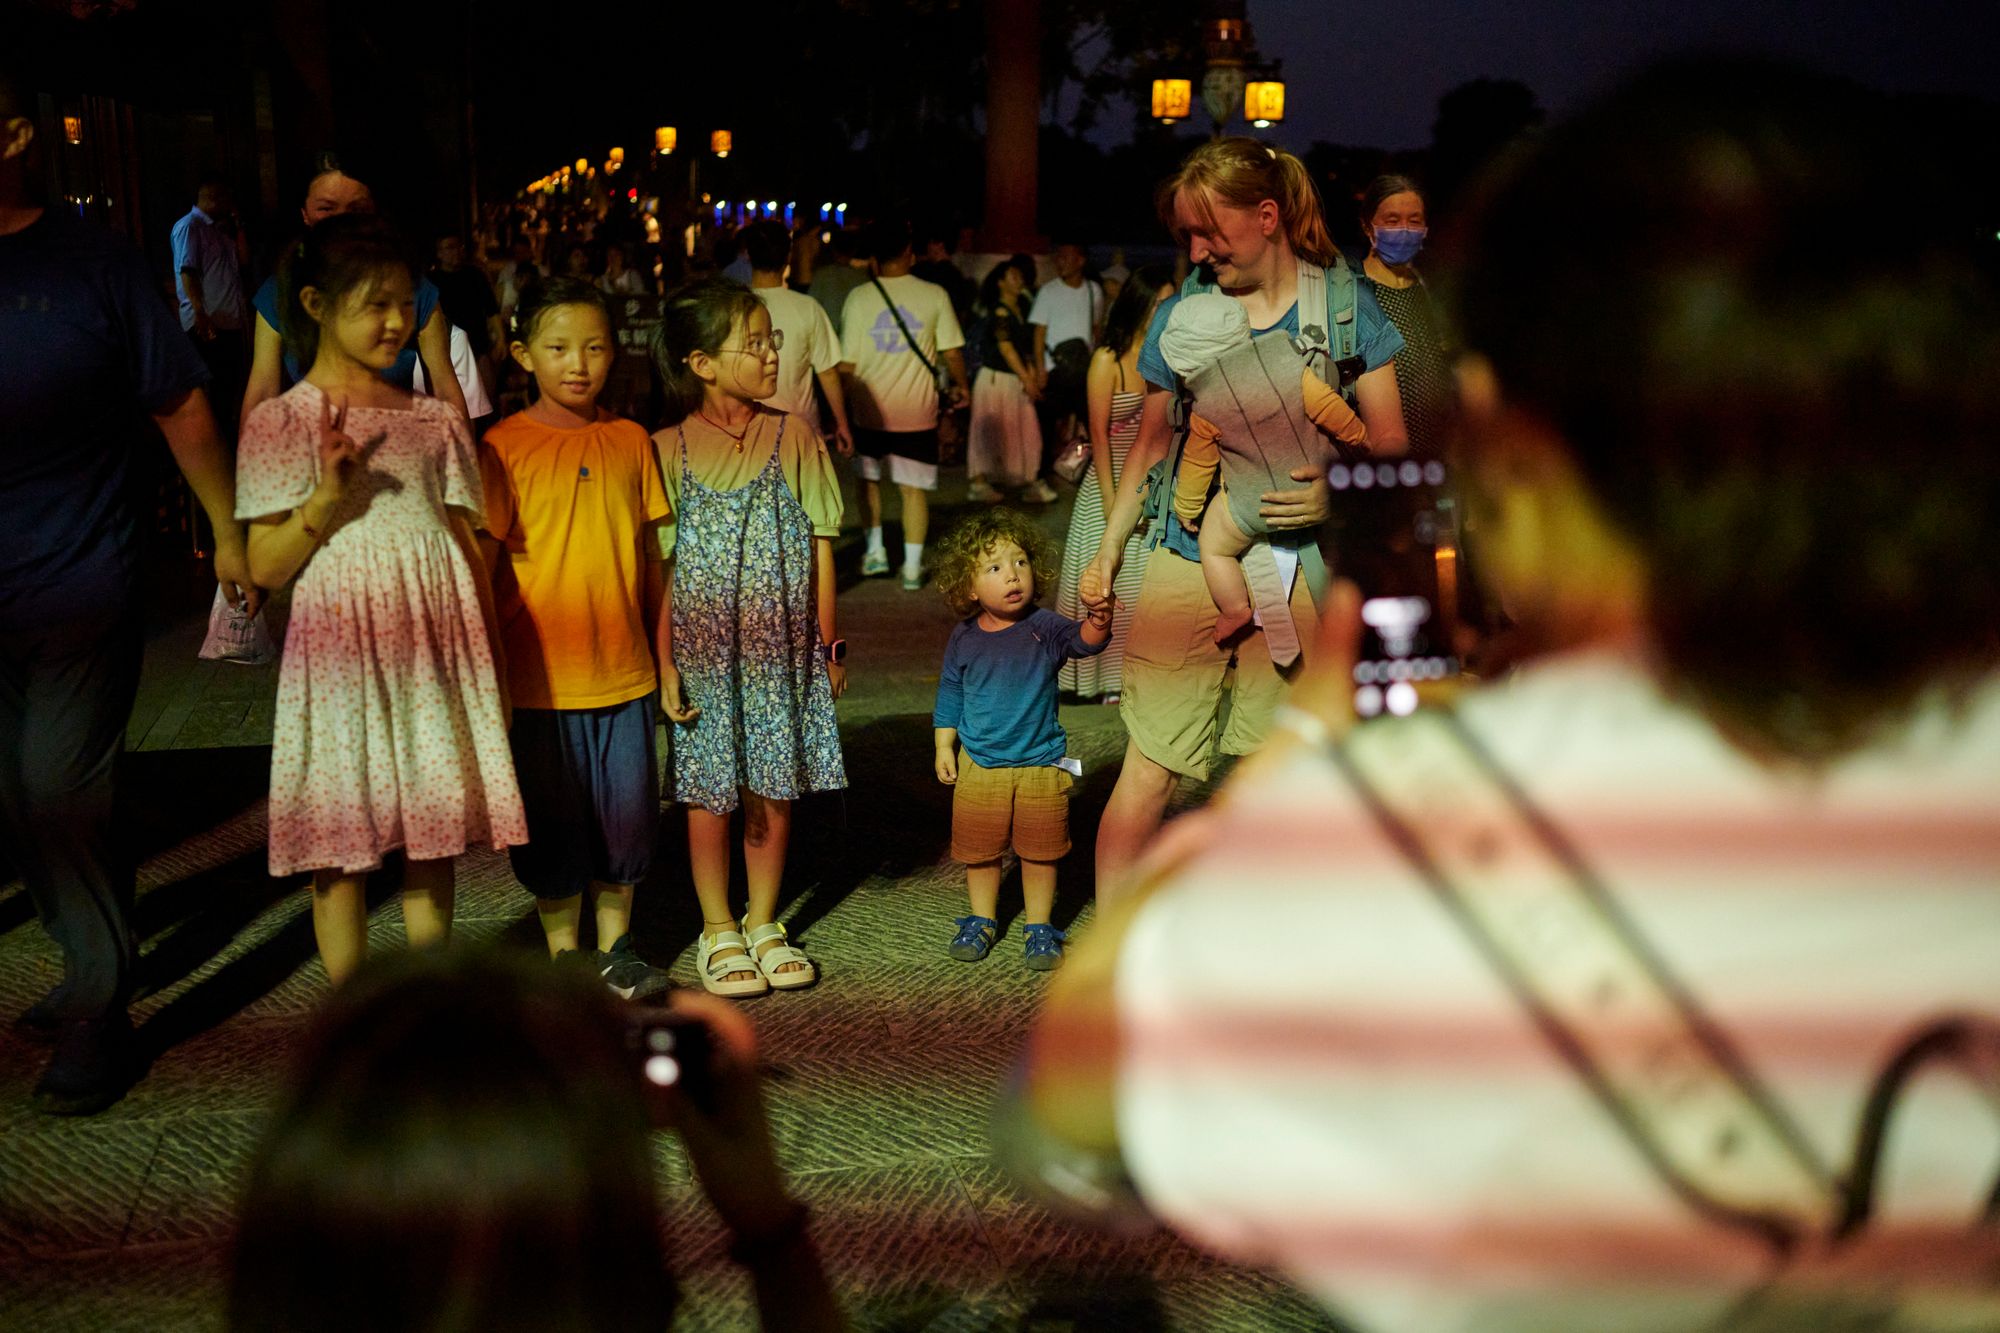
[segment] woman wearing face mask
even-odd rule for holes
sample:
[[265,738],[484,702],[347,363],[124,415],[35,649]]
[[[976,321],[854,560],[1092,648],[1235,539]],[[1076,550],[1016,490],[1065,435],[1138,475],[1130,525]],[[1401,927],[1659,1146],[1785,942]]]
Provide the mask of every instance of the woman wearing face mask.
[[1371,282],[1379,305],[1404,338],[1405,348],[1395,358],[1396,379],[1412,454],[1425,458],[1441,456],[1446,446],[1445,430],[1453,392],[1449,349],[1428,288],[1415,263],[1428,231],[1426,202],[1418,183],[1405,175],[1380,175],[1367,187],[1361,199],[1360,222],[1371,246],[1361,275]]

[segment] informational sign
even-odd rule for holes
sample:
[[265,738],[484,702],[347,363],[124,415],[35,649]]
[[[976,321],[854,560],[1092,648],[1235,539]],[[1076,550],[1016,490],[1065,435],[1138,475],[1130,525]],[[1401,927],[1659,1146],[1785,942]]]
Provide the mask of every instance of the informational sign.
[[652,335],[661,318],[661,298],[653,295],[617,296],[611,300],[617,349],[610,376],[600,402],[611,411],[639,422],[651,429],[657,425],[658,402],[651,356]]

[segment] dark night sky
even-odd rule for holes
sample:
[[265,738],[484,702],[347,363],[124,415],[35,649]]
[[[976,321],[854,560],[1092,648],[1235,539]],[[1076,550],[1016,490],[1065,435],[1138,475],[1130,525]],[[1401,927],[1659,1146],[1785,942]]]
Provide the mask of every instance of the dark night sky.
[[1344,0],[1248,0],[1248,14],[1262,54],[1283,59],[1289,110],[1281,138],[1299,148],[1317,139],[1398,149],[1427,145],[1438,96],[1460,82],[1481,76],[1519,79],[1533,89],[1551,115],[1561,115],[1622,72],[1652,57],[1703,45],[1761,49],[1893,91],[2000,96],[2000,4],[1993,0],[1629,0]]

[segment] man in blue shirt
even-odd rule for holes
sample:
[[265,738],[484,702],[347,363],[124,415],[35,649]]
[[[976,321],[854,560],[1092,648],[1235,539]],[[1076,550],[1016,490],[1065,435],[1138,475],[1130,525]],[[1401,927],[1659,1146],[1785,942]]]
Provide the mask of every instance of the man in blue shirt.
[[0,844],[22,874],[45,926],[63,949],[65,980],[17,1021],[17,1029],[56,1048],[33,1094],[37,1107],[51,1113],[92,1114],[120,1098],[138,1069],[126,1005],[136,947],[129,921],[135,879],[115,809],[115,768],[138,683],[143,623],[139,592],[150,416],[215,527],[215,571],[230,599],[261,600],[250,579],[242,526],[234,518],[234,478],[202,389],[209,376],[138,253],[120,238],[59,211],[46,211],[30,189],[35,128],[26,94],[0,73],[0,533],[0,804]]
[[236,422],[248,360],[247,334],[248,308],[242,286],[241,261],[229,187],[217,180],[206,180],[198,187],[194,209],[175,223],[170,237],[182,327],[190,336],[211,374],[210,399],[216,418],[232,427]]

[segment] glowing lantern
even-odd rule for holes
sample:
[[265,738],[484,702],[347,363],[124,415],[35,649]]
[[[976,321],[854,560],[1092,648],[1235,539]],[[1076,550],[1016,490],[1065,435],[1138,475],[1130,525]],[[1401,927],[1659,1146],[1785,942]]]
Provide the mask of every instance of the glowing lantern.
[[608,158],[610,163],[620,165],[625,161],[625,151],[622,147],[614,146],[609,149]]
[[655,150],[660,153],[665,154],[674,152],[677,146],[677,131],[675,127],[667,126],[662,126],[655,129]]
[[715,130],[711,136],[711,151],[719,158],[726,158],[733,149],[733,140],[732,133],[727,130]]
[[81,116],[63,116],[63,123],[66,142],[72,145],[77,145],[82,143],[83,122]]
[[587,159],[580,157],[575,161],[574,170],[577,175],[583,175],[591,169]]
[[1285,85],[1281,80],[1250,81],[1245,88],[1245,118],[1258,128],[1265,128],[1284,119],[1284,101]]
[[1168,125],[1186,117],[1190,114],[1192,105],[1192,83],[1185,79],[1155,79],[1152,84],[1152,115]]

